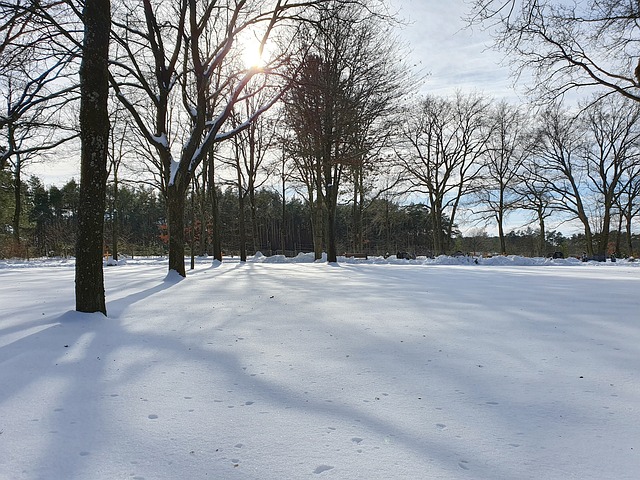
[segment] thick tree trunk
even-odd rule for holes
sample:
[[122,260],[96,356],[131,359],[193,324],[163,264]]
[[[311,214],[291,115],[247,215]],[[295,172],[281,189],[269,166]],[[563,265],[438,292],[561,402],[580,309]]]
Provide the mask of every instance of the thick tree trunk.
[[586,252],[588,257],[593,257],[594,253],[593,244],[593,237],[590,226],[587,218],[581,218],[584,228],[585,232],[585,244]]
[[78,212],[78,233],[76,245],[76,261],[75,280],[76,310],[82,312],[101,312],[106,315],[102,254],[103,250],[104,218],[106,198],[107,164],[107,153],[110,127],[107,107],[108,95],[108,58],[110,27],[110,0],[87,0],[84,9],[84,45],[82,63],[80,69],[81,99],[80,112],[81,142],[81,169],[80,198]]
[[539,256],[545,256],[546,252],[546,230],[544,216],[539,212],[538,218],[540,231],[539,244],[539,253],[538,251]]
[[327,214],[326,216],[327,222],[327,226],[326,230],[327,234],[327,261],[330,263],[337,263],[336,228],[336,220],[337,198],[336,186],[332,184],[326,187],[326,196],[325,194]]
[[437,205],[432,205],[430,212],[431,216],[433,233],[432,235],[433,239],[433,243],[434,253],[437,255],[441,255],[445,253],[445,242],[442,221],[441,209],[438,203]]
[[619,255],[621,251],[622,233],[623,213],[621,209],[619,211],[618,220],[618,224],[616,234],[615,255]]
[[324,216],[322,204],[319,196],[314,203],[311,199],[312,213],[312,229],[314,248],[314,259],[319,261],[322,257],[323,245],[323,230]]
[[446,241],[447,233],[443,224],[443,214],[442,199],[435,193],[429,197],[431,205],[429,211],[431,222],[433,245],[433,253],[437,255],[441,255],[445,254],[448,246]]
[[598,239],[597,248],[596,254],[600,256],[607,255],[609,238],[610,236],[610,222],[611,218],[609,206],[605,206],[605,210],[606,209],[603,221],[603,226],[602,231]]
[[185,203],[186,192],[174,184],[167,187],[167,203],[169,242],[169,271],[176,271],[181,277],[186,277],[185,263],[184,259],[185,255],[185,235],[184,231],[185,227],[184,221]]
[[504,222],[502,214],[501,213],[496,217],[497,221],[498,231],[499,236],[500,248],[500,252],[502,255],[506,255],[506,243],[504,229]]

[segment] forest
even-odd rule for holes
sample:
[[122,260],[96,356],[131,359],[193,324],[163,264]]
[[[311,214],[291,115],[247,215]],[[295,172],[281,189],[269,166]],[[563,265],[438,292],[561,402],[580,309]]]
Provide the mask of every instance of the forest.
[[[419,256],[464,252],[542,255],[555,251],[594,258],[637,253],[640,182],[640,75],[628,41],[640,15],[635,4],[608,1],[569,6],[555,1],[514,3],[477,0],[470,5],[469,25],[493,24],[497,47],[513,57],[514,74],[528,78],[529,103],[512,104],[476,91],[459,91],[447,97],[419,93],[425,72],[417,72],[407,63],[407,49],[394,32],[403,25],[386,2],[377,0],[249,1],[230,2],[182,0],[142,2],[53,0],[39,1],[0,1],[4,25],[0,30],[0,256],[74,255],[94,278],[102,270],[97,260],[106,254],[168,254],[169,269],[185,276],[185,254],[246,256],[253,252],[293,254],[308,250],[333,262],[343,253],[385,254],[406,251]],[[26,172],[37,170],[37,164],[62,160],[79,163],[82,176],[61,186],[47,186]],[[559,231],[565,225],[579,232],[566,239]],[[520,228],[506,227],[515,217]],[[581,92],[570,102],[568,93]]]
[[[77,230],[77,217],[79,186],[73,179],[61,187],[52,186],[47,188],[34,176],[26,182],[23,193],[24,203],[20,229],[22,237],[19,244],[14,243],[9,229],[0,234],[1,258],[23,258],[52,256],[68,257],[73,255]],[[350,205],[339,205],[337,219],[337,242],[339,254],[360,253],[376,256],[393,255],[402,252],[418,256],[434,256],[432,227],[426,204],[399,204],[390,197],[372,201],[363,218],[364,240],[358,251],[354,246],[352,209]],[[154,188],[135,185],[121,186],[116,200],[112,188],[108,188],[104,241],[104,256],[126,257],[167,255],[168,249],[166,212],[162,197]],[[305,202],[296,198],[284,199],[271,189],[262,188],[255,195],[255,216],[250,206],[245,206],[244,218],[252,219],[247,229],[245,248],[249,255],[260,252],[266,255],[281,254],[292,256],[313,250],[313,239],[309,213]],[[584,234],[566,236],[555,230],[547,232],[544,250],[540,250],[539,232],[531,228],[509,231],[505,236],[506,248],[511,254],[529,256],[548,256],[560,251],[566,256],[580,256],[584,245]],[[213,242],[211,214],[206,210],[207,204],[197,194],[187,199],[187,255],[211,255]],[[224,255],[241,256],[238,191],[228,186],[224,191],[218,191],[222,245]],[[500,238],[490,235],[483,229],[472,230],[463,235],[455,229],[450,253],[460,252],[475,255],[495,255],[499,250]],[[14,210],[10,179],[6,172],[0,175],[0,222],[10,226]],[[611,251],[623,252],[628,240],[623,232],[617,229],[609,247]],[[632,236],[633,248],[638,249],[638,236]],[[12,250],[18,244],[20,251]]]

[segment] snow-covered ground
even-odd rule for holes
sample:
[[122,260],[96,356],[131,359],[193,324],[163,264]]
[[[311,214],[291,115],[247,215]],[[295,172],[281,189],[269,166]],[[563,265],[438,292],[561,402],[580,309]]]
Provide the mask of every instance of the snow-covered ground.
[[640,263],[597,264],[568,260],[506,258],[473,260],[444,257],[433,260],[398,261],[379,259],[342,261],[338,264],[314,263],[305,255],[294,261],[259,256],[244,264],[231,260],[218,264],[202,258],[184,280],[166,279],[165,259],[132,260],[105,270],[108,316],[73,313],[73,261],[0,262],[0,480],[223,479],[275,480],[308,478],[363,479],[558,479],[640,479]]

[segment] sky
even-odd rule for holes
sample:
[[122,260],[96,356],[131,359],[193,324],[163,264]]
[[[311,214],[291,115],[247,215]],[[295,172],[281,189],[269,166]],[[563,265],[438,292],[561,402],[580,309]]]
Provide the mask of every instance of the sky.
[[245,265],[227,257],[221,264],[203,257],[181,282],[166,278],[167,260],[137,258],[104,269],[108,317],[74,312],[73,260],[0,261],[0,299],[0,337],[0,480],[222,479],[227,480],[371,479],[508,480],[637,480],[640,469],[640,327],[637,321],[640,262],[581,263],[578,259],[555,260],[496,257],[475,263],[449,257],[412,261],[376,258],[328,265],[305,255],[285,263],[282,257],[253,257]]
[[[512,85],[508,67],[501,66],[502,54],[490,49],[491,41],[489,34],[477,27],[469,29],[463,19],[470,10],[465,0],[389,0],[390,7],[406,24],[397,30],[401,41],[406,45],[408,52],[407,62],[412,66],[416,75],[424,77],[419,90],[419,94],[450,95],[458,89],[465,91],[478,91],[497,98],[504,98],[516,102],[519,98]],[[63,185],[72,177],[79,181],[79,159],[80,151],[70,151],[67,156],[78,161],[48,161],[28,167],[27,175],[36,174],[48,185]]]
[[509,68],[503,63],[503,54],[492,49],[492,40],[489,33],[477,26],[470,28],[464,19],[471,12],[467,0],[390,0],[390,5],[407,24],[399,32],[399,36],[407,45],[410,51],[409,58],[416,70],[428,74],[421,88],[423,94],[448,95],[459,89],[463,91],[477,91],[499,99],[503,98],[515,102],[521,101],[521,97],[513,86]]

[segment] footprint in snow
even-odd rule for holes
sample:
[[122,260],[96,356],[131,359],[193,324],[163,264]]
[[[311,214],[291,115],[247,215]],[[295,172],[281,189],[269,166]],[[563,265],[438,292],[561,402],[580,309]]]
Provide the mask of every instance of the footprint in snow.
[[325,465],[320,465],[312,472],[315,474],[320,474],[326,471],[330,470],[334,468],[333,466]]
[[469,462],[465,460],[461,460],[458,464],[458,466],[464,470],[469,470],[470,468],[468,465]]

